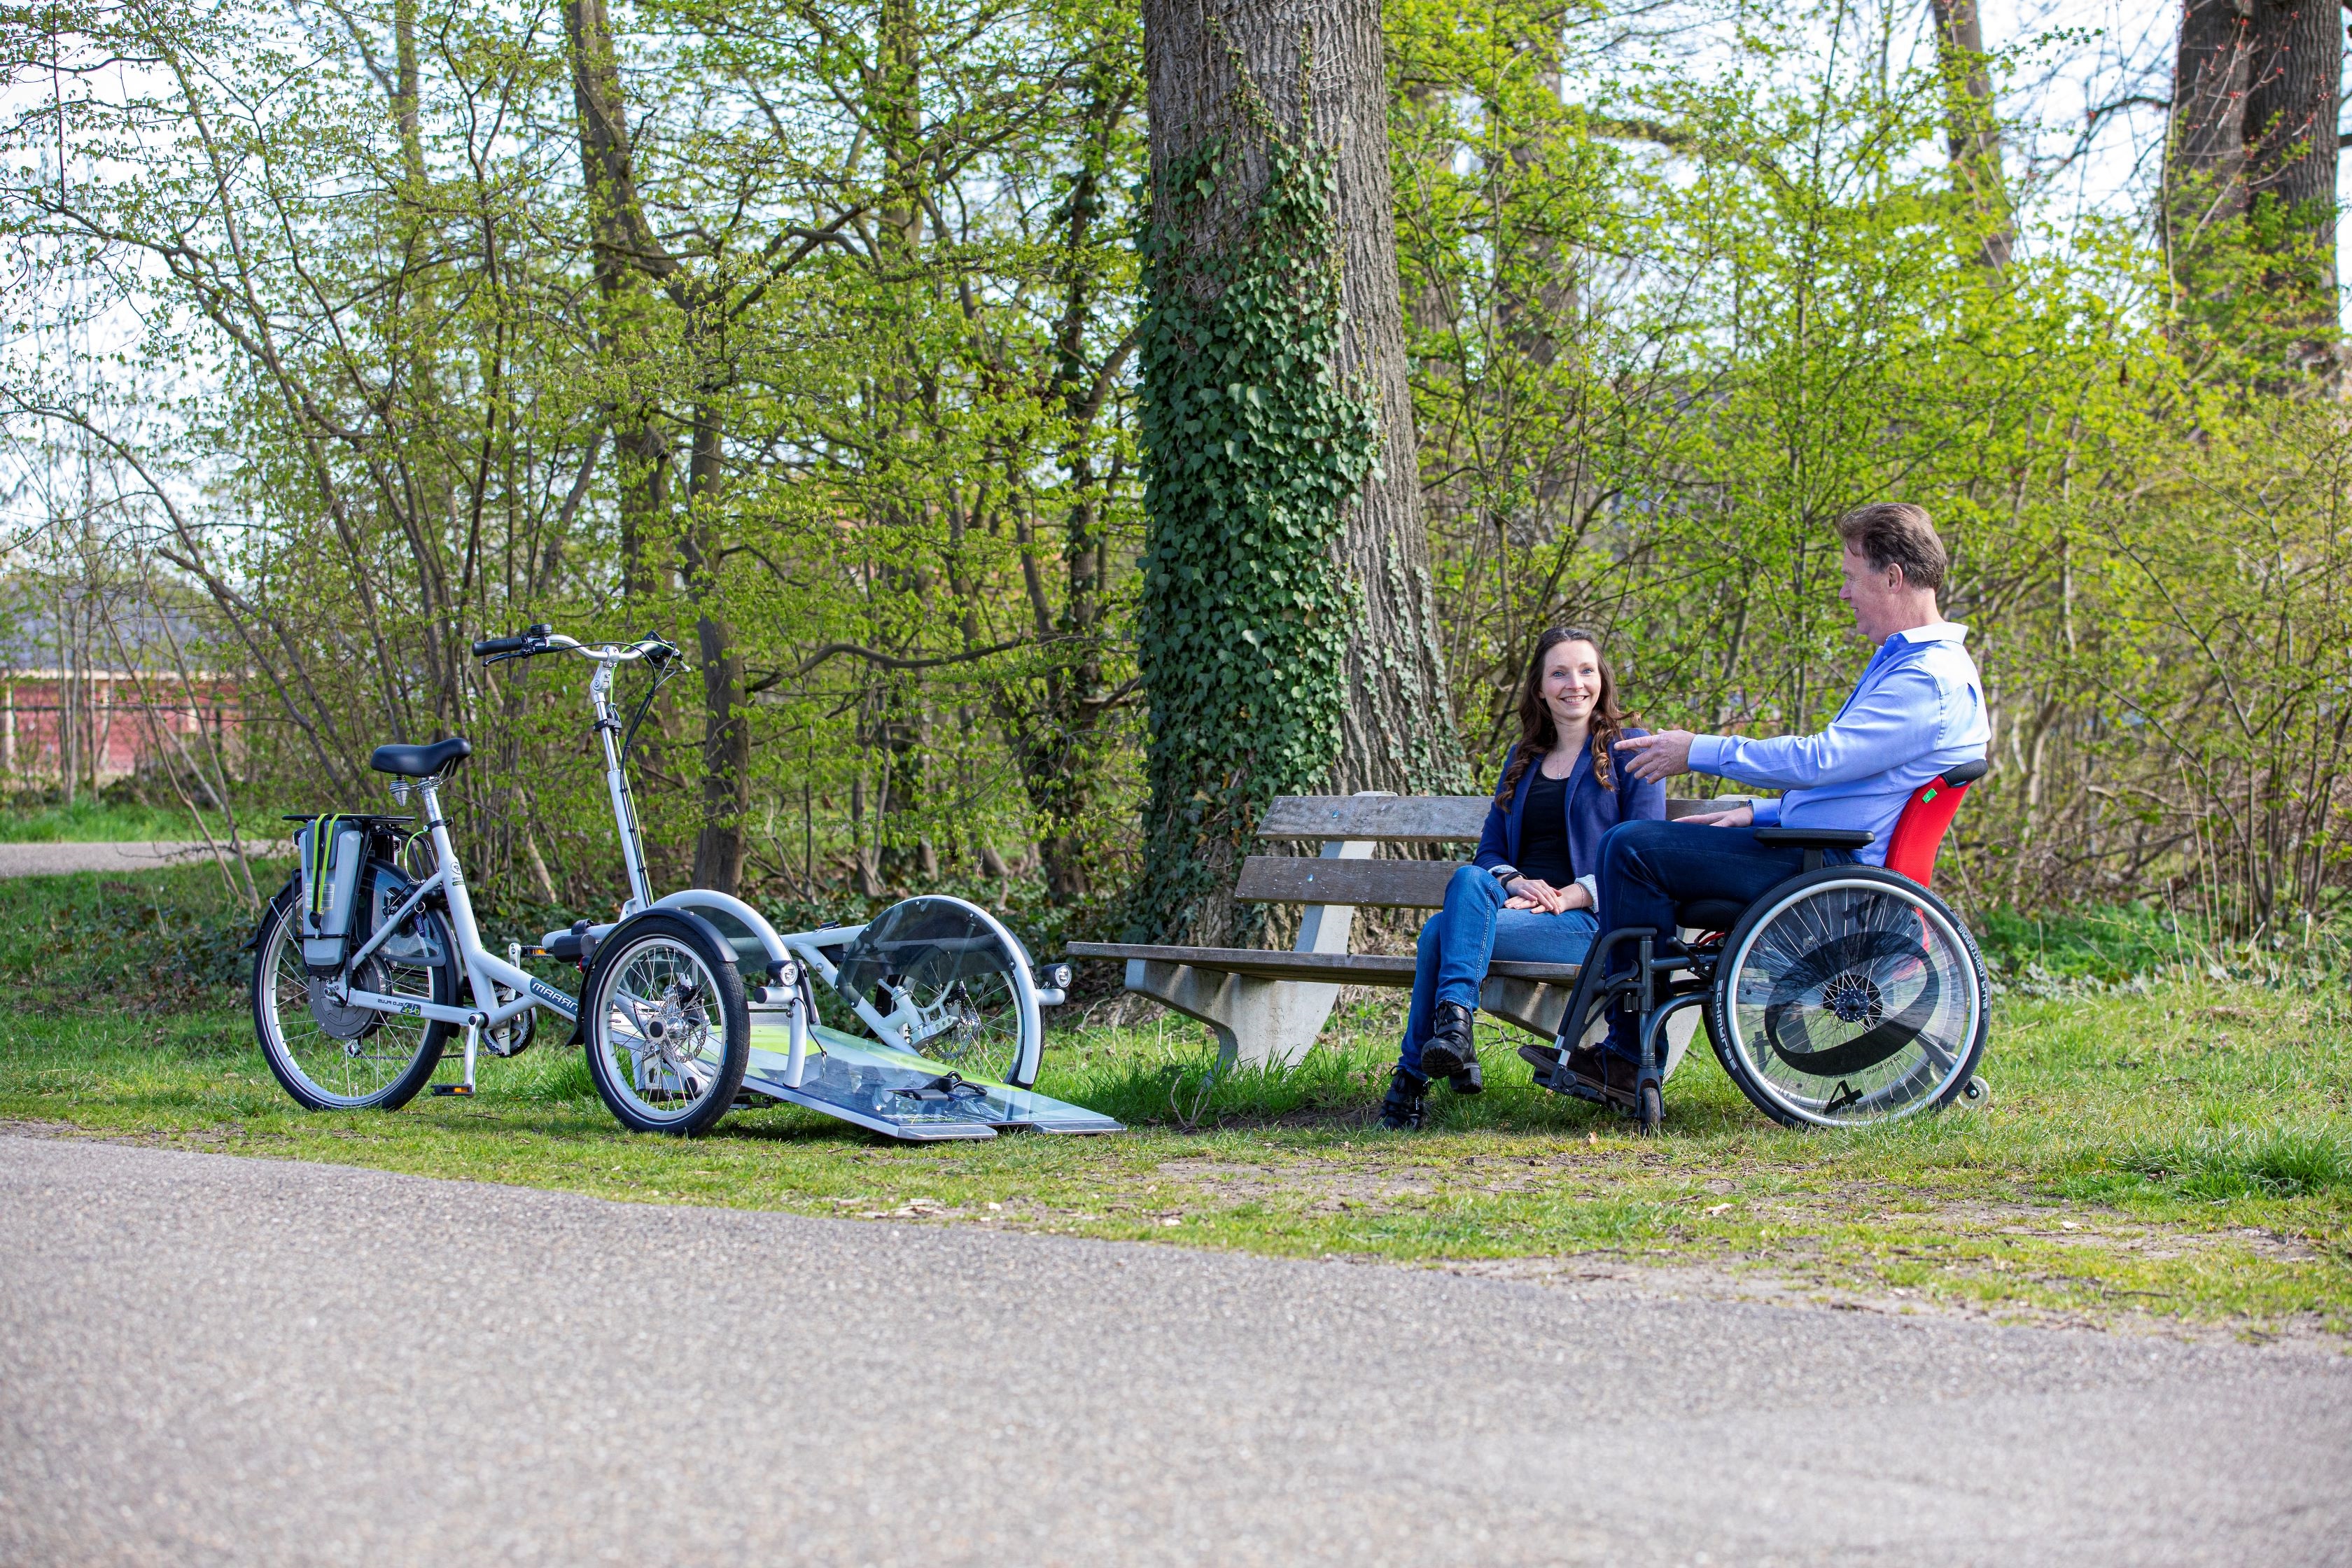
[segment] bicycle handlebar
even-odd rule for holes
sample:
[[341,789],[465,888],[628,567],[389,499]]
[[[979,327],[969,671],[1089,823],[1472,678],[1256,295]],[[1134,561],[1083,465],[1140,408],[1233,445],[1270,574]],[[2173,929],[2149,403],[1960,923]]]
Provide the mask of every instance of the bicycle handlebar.
[[679,655],[680,650],[658,637],[646,637],[630,644],[585,645],[542,624],[531,626],[524,634],[477,640],[471,645],[475,657],[493,662],[549,653],[575,652],[593,662],[614,664],[647,660],[657,665]]

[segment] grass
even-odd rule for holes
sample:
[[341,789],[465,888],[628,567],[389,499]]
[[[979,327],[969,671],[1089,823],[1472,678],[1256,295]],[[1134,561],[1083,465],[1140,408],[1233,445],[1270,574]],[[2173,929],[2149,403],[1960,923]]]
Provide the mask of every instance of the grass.
[[[1040,1089],[1130,1121],[1126,1137],[900,1147],[796,1109],[737,1112],[713,1136],[689,1143],[622,1134],[593,1096],[577,1053],[544,1043],[513,1062],[486,1061],[478,1100],[420,1100],[396,1115],[299,1113],[267,1074],[235,994],[235,942],[206,936],[230,914],[215,879],[177,869],[105,882],[88,877],[0,884],[0,976],[34,1003],[0,1029],[0,1119],[109,1137],[581,1191],[606,1197],[916,1220],[1315,1256],[1332,1254],[1543,1273],[1665,1267],[1696,1288],[1839,1297],[2010,1315],[2352,1333],[2352,1008],[2333,986],[2303,990],[2204,978],[2001,1000],[1987,1073],[1996,1088],[1990,1109],[1836,1137],[1785,1131],[1754,1113],[1703,1052],[1670,1085],[1665,1135],[1643,1141],[1614,1117],[1532,1089],[1513,1058],[1514,1032],[1481,1033],[1492,1089],[1476,1100],[1437,1095],[1430,1131],[1397,1137],[1369,1126],[1394,1049],[1395,1007],[1383,1002],[1348,1009],[1298,1068],[1209,1079],[1203,1035],[1187,1021],[1055,1032]],[[113,922],[136,921],[133,952],[95,939]]]
[[[0,843],[80,843],[197,840],[203,837],[188,809],[83,796],[68,806],[58,801],[35,798],[0,799]],[[275,839],[283,837],[274,812],[249,817],[241,810],[238,820],[246,838]],[[205,821],[216,840],[226,843],[226,821],[219,812],[209,812]]]

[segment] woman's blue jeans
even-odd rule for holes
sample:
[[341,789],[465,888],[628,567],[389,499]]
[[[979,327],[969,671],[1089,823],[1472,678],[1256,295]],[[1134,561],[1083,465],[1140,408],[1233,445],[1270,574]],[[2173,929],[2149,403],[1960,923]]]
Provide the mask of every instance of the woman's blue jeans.
[[1600,928],[1592,912],[1580,910],[1559,914],[1503,908],[1507,896],[1489,871],[1465,866],[1451,878],[1442,910],[1426,922],[1420,935],[1412,1004],[1401,1053],[1401,1067],[1418,1079],[1422,1047],[1429,1036],[1436,1002],[1450,1001],[1475,1009],[1490,960],[1575,964],[1582,961]]

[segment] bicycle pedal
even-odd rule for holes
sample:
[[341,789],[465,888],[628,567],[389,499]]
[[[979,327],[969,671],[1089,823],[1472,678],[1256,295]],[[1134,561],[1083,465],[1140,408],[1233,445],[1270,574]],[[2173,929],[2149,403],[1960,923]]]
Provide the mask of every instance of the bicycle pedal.
[[475,1089],[471,1085],[461,1084],[438,1084],[431,1086],[431,1093],[435,1096],[469,1098],[475,1097]]

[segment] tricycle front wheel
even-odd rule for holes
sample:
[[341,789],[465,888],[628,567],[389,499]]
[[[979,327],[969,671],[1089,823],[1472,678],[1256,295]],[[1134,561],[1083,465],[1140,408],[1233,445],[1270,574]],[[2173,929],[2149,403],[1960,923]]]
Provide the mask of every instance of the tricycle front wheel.
[[583,1030],[590,1074],[611,1113],[631,1131],[691,1136],[709,1130],[732,1107],[750,1059],[750,1027],[743,987],[731,961],[696,921],[655,910],[633,921],[601,949],[583,1001]]

